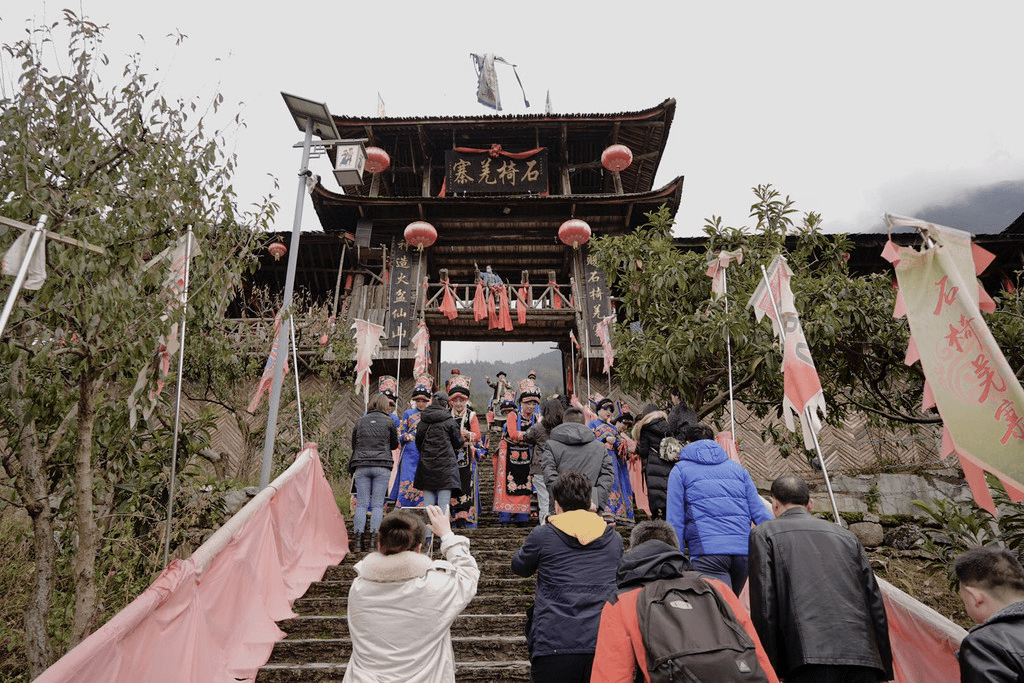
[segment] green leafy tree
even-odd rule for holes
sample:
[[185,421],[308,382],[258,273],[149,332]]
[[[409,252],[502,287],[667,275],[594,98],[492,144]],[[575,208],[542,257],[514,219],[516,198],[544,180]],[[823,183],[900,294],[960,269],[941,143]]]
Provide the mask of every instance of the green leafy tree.
[[[253,253],[276,208],[269,200],[243,214],[238,210],[231,182],[235,161],[224,153],[226,132],[242,125],[236,116],[224,130],[210,131],[204,123],[222,107],[219,94],[209,104],[168,100],[134,54],[123,68],[112,69],[100,48],[105,29],[66,10],[64,19],[2,48],[7,65],[20,70],[17,92],[0,100],[0,213],[29,224],[45,213],[48,231],[104,248],[102,255],[48,239],[48,277],[40,291],[23,293],[0,343],[0,453],[5,501],[24,507],[32,521],[35,570],[24,618],[25,648],[30,676],[35,677],[67,646],[73,646],[100,623],[112,592],[129,598],[142,567],[124,561],[135,549],[128,544],[138,529],[158,530],[167,489],[170,446],[167,390],[151,420],[130,428],[126,400],[142,368],[158,361],[158,341],[182,315],[180,303],[166,294],[167,263],[146,266],[191,228],[203,253],[193,260],[187,326],[202,336],[222,316],[241,273],[254,266]],[[196,456],[209,443],[209,415],[185,425],[177,455],[180,473],[199,473]],[[144,557],[152,558],[160,537],[151,533]],[[66,590],[74,598],[69,610],[54,595]],[[16,235],[6,230],[0,240],[9,245]],[[61,44],[67,44],[66,61],[57,57]],[[157,386],[155,373],[142,395]]]
[[[671,238],[672,221],[666,208],[648,215],[648,223],[629,235],[597,238],[593,251],[618,299],[618,319],[614,335],[619,377],[626,391],[647,396],[665,395],[670,387],[678,387],[701,416],[720,416],[729,403],[727,339],[731,345],[735,397],[761,417],[780,410],[782,399],[781,353],[768,322],[759,323],[746,305],[762,278],[761,265],[767,267],[776,254],[784,255],[795,274],[791,283],[804,330],[821,379],[828,408],[827,422],[837,426],[852,412],[866,413],[878,425],[916,425],[938,421],[918,412],[923,384],[919,366],[907,367],[903,361],[908,339],[907,322],[893,319],[894,291],[886,275],[850,276],[846,261],[852,245],[846,236],[822,233],[820,216],[810,211],[797,220],[793,201],[768,185],[754,188],[756,199],[750,212],[754,227],[727,228],[717,216],[707,220],[705,251],[680,251]],[[741,249],[745,261],[728,269],[728,312],[724,300],[712,301],[708,262],[721,251]],[[783,453],[802,448],[802,440],[768,420],[761,435],[778,443]],[[631,322],[641,322],[641,331],[633,332]]]

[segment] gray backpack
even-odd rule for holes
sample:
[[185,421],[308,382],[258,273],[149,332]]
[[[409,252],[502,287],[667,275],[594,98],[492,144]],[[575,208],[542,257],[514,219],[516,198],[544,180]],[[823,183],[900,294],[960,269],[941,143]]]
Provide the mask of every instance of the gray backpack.
[[767,683],[768,679],[758,660],[755,645],[730,608],[713,587],[695,572],[687,572],[678,578],[657,580],[643,587],[637,601],[638,620],[652,683],[725,683],[734,682]]

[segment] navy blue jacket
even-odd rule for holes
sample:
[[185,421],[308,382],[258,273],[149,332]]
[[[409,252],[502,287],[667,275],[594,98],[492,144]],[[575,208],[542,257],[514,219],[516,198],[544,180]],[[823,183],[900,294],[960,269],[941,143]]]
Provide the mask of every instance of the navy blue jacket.
[[666,517],[667,521],[675,527],[681,545],[688,549],[691,561],[704,554],[747,555],[752,520],[758,524],[771,518],[749,474],[742,465],[730,459],[722,447],[713,440],[700,440],[687,445],[680,451],[680,461],[676,463],[669,476]]
[[616,592],[616,572],[624,549],[621,535],[596,514],[582,510],[573,511],[548,517],[548,524],[534,528],[512,559],[511,569],[520,576],[537,575],[535,603],[527,637],[531,660],[539,656],[595,653],[602,605]]

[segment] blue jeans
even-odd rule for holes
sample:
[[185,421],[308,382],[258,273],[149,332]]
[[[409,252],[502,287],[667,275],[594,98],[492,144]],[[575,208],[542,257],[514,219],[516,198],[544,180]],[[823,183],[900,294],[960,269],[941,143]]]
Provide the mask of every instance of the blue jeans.
[[371,510],[370,533],[376,533],[379,529],[383,514],[384,501],[387,491],[391,470],[383,467],[357,467],[354,472],[353,477],[356,488],[356,504],[353,523],[355,533],[361,533],[365,531],[367,510]]
[[444,511],[450,507],[451,495],[451,489],[443,489],[436,491],[423,491],[423,506],[433,505],[437,505]]
[[697,571],[703,576],[717,579],[731,587],[734,593],[738,596],[745,585],[748,575],[748,555],[730,555],[720,554],[718,555],[703,555],[696,558],[692,563],[693,569]]

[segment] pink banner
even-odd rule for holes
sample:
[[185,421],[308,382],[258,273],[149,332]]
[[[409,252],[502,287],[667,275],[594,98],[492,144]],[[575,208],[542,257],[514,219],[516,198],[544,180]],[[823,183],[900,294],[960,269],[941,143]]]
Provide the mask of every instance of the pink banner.
[[784,384],[783,412],[786,425],[790,431],[795,431],[794,415],[800,416],[805,447],[809,450],[815,449],[814,436],[822,429],[818,413],[826,415],[826,406],[821,385],[798,315],[790,283],[793,274],[782,255],[777,255],[748,303],[748,307],[753,307],[758,322],[766,315],[771,319],[776,336],[781,338],[784,344],[783,362]]
[[330,566],[341,562],[349,548],[345,525],[324,475],[315,444],[308,444],[289,469],[264,489],[187,560],[173,560],[146,591],[42,674],[36,683],[163,681],[169,683],[233,683],[238,680],[253,680],[259,668],[267,662],[274,644],[285,635],[274,622],[293,617],[291,605]]
[[888,243],[882,255],[893,263],[899,285],[895,317],[907,316],[911,333],[906,362],[920,361],[926,378],[923,410],[936,406],[945,426],[943,453],[957,452],[977,503],[992,513],[996,512],[981,469],[997,476],[1013,498],[1024,496],[1024,421],[1024,391],[1007,362],[980,313],[994,310],[994,305],[975,277],[991,260],[991,254],[972,245],[970,233],[911,219],[888,216],[889,224],[918,227],[932,243],[920,251]]

